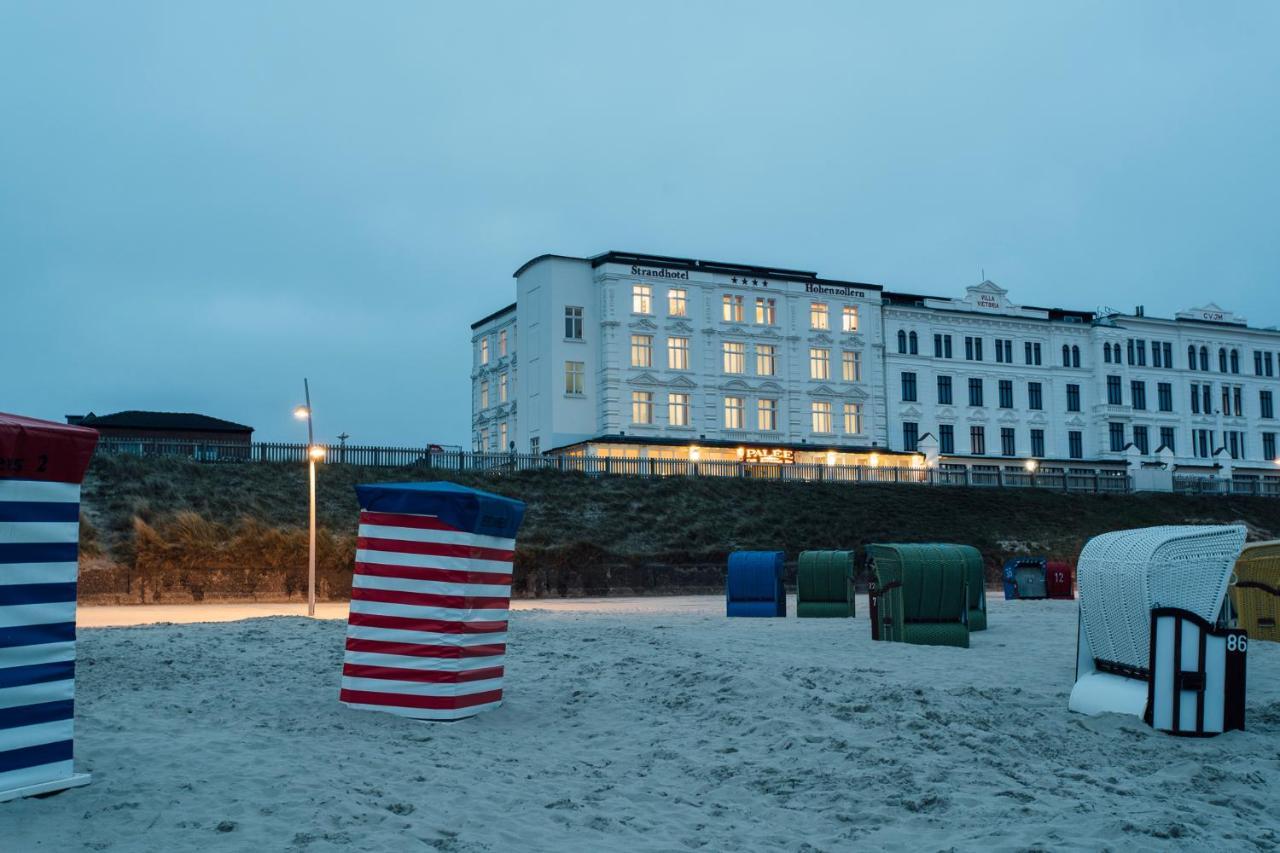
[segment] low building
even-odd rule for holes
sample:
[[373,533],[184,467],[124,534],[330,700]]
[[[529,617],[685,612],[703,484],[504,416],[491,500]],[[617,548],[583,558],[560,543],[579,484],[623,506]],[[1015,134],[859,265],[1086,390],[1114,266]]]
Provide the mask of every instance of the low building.
[[94,428],[99,432],[101,443],[110,444],[113,452],[153,455],[178,455],[204,459],[231,458],[249,458],[253,427],[201,414],[139,411],[131,410],[105,415],[66,415],[67,423]]

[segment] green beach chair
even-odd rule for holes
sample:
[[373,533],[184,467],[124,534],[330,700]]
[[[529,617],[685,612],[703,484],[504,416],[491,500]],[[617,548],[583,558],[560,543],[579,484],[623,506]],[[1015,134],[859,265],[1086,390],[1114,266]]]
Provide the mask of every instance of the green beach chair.
[[972,574],[972,549],[967,546],[940,544],[874,544],[867,547],[868,561],[873,573],[873,587],[870,592],[873,639],[918,644],[969,647],[970,581]]
[[837,617],[850,618],[855,616],[854,578],[854,553],[850,551],[804,551],[799,555],[797,583],[797,617]]

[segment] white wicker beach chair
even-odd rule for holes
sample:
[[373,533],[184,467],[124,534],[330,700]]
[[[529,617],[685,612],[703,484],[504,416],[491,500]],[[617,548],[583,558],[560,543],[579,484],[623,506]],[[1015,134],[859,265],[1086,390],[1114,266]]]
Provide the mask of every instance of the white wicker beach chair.
[[[1114,532],[1092,538],[1081,553],[1078,568],[1080,611],[1076,681],[1068,704],[1071,710],[1087,714],[1115,712],[1139,715],[1152,722],[1153,705],[1182,704],[1181,700],[1154,699],[1156,682],[1172,696],[1190,690],[1192,719],[1175,712],[1173,730],[1203,726],[1205,661],[1218,646],[1206,644],[1213,631],[1234,627],[1227,592],[1234,565],[1246,539],[1244,526],[1166,526]],[[1153,612],[1158,624],[1157,657],[1153,658]],[[1198,678],[1182,673],[1198,666]],[[1210,696],[1210,726],[1216,720]],[[1167,650],[1177,642],[1177,656]]]

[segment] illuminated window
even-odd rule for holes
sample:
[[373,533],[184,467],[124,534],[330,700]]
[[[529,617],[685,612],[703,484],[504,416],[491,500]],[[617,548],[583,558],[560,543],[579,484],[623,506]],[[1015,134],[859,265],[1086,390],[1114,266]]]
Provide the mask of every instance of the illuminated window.
[[775,431],[777,428],[777,401],[774,399],[759,399],[757,405],[758,429],[762,431]]
[[844,403],[843,408],[844,432],[853,435],[861,434],[863,432],[862,411],[862,405],[857,403]]
[[480,408],[483,409],[489,407],[489,382],[486,380],[482,380],[480,384]]
[[565,394],[579,396],[585,394],[585,380],[584,363],[577,361],[565,361]]
[[825,330],[829,329],[828,306],[826,303],[816,302],[812,302],[810,310],[811,329],[818,330]]
[[820,380],[825,380],[829,378],[829,365],[830,355],[829,350],[821,348],[810,348],[810,355],[811,379]]
[[743,322],[744,314],[744,307],[743,296],[730,294],[723,295],[723,320],[726,322],[735,322],[739,323]]
[[759,324],[772,325],[776,323],[776,302],[774,298],[756,297],[756,313],[755,322]]
[[499,402],[506,403],[508,398],[508,374],[504,373],[499,376]]
[[505,329],[498,332],[498,353],[499,357],[503,357],[507,355],[508,349],[507,332]]
[[631,339],[631,366],[636,367],[652,367],[652,335],[632,334]]
[[648,285],[637,284],[633,286],[633,313],[644,314],[651,314],[652,288]]
[[476,448],[477,452],[484,452],[488,450],[489,438],[489,431],[486,429],[481,429],[478,434],[477,444]]
[[842,330],[845,332],[856,332],[858,329],[858,307],[851,305],[844,305],[842,311]]
[[757,344],[755,348],[756,354],[756,374],[762,376],[771,376],[776,375],[776,346]]
[[668,291],[668,313],[672,316],[687,316],[687,291],[682,288],[673,288]]
[[730,374],[740,374],[745,372],[745,360],[746,344],[742,342],[723,342],[723,364],[724,372]]
[[844,382],[860,382],[862,379],[861,362],[860,352],[846,350],[842,352],[842,377]]
[[744,409],[743,398],[739,397],[725,397],[724,406],[724,421],[726,429],[743,429],[743,413]]
[[827,401],[813,401],[811,404],[812,430],[815,433],[828,433],[832,432],[831,408],[831,403]]
[[504,451],[508,449],[508,424],[504,422],[499,425],[499,449]]
[[668,342],[668,358],[669,368],[675,370],[687,370],[689,366],[689,339],[684,337],[669,337]]
[[487,334],[486,336],[480,339],[480,364],[485,365],[489,363],[489,342]]
[[685,393],[669,393],[668,398],[668,417],[670,426],[689,426],[689,395]]
[[653,417],[653,393],[646,391],[632,391],[632,422],[639,424],[651,424]]

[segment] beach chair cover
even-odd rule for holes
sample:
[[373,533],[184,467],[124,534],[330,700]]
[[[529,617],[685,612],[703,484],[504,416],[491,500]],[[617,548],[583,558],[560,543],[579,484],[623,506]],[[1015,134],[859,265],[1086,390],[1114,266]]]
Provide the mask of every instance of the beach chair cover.
[[851,617],[855,616],[854,591],[854,554],[850,551],[805,551],[799,556],[797,576],[797,600],[796,613],[798,617]]
[[424,720],[453,720],[493,709],[501,705],[515,536],[525,513],[523,502],[445,482],[362,485],[355,488],[361,509],[340,699],[351,708],[381,711]]
[[726,583],[726,615],[733,617],[786,617],[786,601],[783,583],[785,556],[783,551],[740,551],[729,554]]
[[1021,565],[1015,571],[1019,599],[1043,599],[1047,597],[1045,573],[1045,566],[1042,562],[1036,565]]
[[96,430],[0,413],[0,800],[49,793],[89,783],[89,775],[74,772],[74,717],[80,485],[97,443]]
[[1157,607],[1185,611],[1214,626],[1222,613],[1231,571],[1246,537],[1243,526],[1166,526],[1112,532],[1092,538],[1084,547],[1077,567],[1080,608],[1076,682],[1069,703],[1070,709],[1088,714],[1112,711],[1143,716],[1147,708],[1151,651],[1151,611]]
[[1254,543],[1247,545],[1234,566],[1235,581],[1230,589],[1230,597],[1237,615],[1238,625],[1246,631],[1250,639],[1280,642],[1280,540]]
[[969,646],[969,580],[971,576],[971,557],[967,546],[940,544],[873,544],[866,549],[874,576],[874,589],[870,591],[873,619],[873,639],[931,645]]
[[1074,599],[1074,569],[1070,563],[1063,561],[1051,561],[1046,564],[1045,579],[1046,594],[1049,598],[1058,599]]

